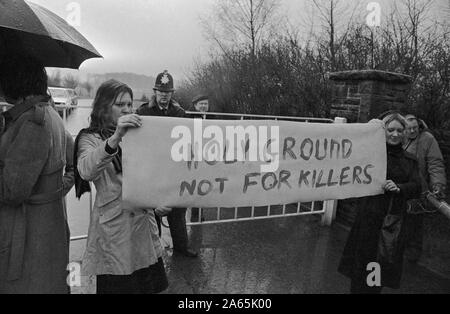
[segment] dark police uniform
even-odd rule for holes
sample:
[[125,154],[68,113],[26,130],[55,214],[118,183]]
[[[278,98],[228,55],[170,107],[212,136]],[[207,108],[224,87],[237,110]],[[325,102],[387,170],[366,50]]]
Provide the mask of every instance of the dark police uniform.
[[[183,253],[188,253],[188,238],[186,224],[186,208],[174,208],[170,214],[168,214],[168,221],[173,243],[174,250]],[[178,103],[173,100],[171,100],[167,109],[161,108],[156,102],[155,95],[149,103],[145,103],[137,110],[137,114],[144,116],[155,116],[178,117],[185,117],[185,111]],[[157,217],[158,223],[160,225],[159,217]],[[194,255],[193,253],[188,255]]]

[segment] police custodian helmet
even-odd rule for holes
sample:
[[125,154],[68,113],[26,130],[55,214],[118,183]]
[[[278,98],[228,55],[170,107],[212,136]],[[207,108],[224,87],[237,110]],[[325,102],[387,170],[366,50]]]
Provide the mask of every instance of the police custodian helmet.
[[154,88],[152,89],[164,92],[172,92],[175,90],[174,87],[173,77],[169,74],[167,70],[165,70],[165,71],[159,74],[158,75],[156,79]]

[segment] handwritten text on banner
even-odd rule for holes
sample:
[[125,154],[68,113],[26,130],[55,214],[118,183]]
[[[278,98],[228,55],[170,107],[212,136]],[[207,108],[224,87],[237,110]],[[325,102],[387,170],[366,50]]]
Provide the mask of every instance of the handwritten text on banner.
[[123,152],[123,196],[125,203],[133,207],[151,208],[160,206],[177,207],[231,207],[272,205],[359,197],[384,193],[382,187],[386,177],[386,153],[385,132],[381,121],[375,120],[365,124],[324,124],[278,121],[227,121],[150,117],[143,117],[143,127],[129,131],[122,144]]

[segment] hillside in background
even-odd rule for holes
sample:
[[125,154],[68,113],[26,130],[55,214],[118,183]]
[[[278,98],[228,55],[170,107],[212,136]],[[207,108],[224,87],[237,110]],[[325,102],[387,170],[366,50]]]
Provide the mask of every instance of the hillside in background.
[[94,92],[104,82],[110,79],[114,79],[124,83],[128,85],[132,88],[134,95],[134,99],[140,99],[144,94],[148,97],[153,94],[153,89],[155,78],[150,76],[143,75],[132,73],[127,73],[123,72],[121,73],[116,73],[94,74],[87,74],[87,80],[92,84]]
[[153,77],[140,74],[124,72],[116,73],[107,73],[101,74],[65,69],[47,68],[47,72],[49,79],[48,86],[74,88],[81,97],[93,98],[99,86],[104,82],[111,79],[115,79],[128,85],[132,88],[135,99],[141,99],[144,94],[149,98],[153,93],[153,89],[155,78]]

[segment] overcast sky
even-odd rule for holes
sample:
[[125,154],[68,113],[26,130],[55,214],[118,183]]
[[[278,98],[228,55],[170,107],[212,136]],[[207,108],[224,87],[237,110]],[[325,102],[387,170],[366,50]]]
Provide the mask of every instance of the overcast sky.
[[[155,75],[165,69],[180,74],[191,65],[194,57],[201,54],[204,48],[201,29],[197,20],[198,16],[203,13],[211,0],[78,0],[81,10],[80,26],[76,27],[96,48],[105,59],[94,59],[85,61],[80,68],[85,71],[94,73],[115,72],[134,72],[140,74]],[[73,11],[67,10],[67,6],[74,1],[64,0],[30,0],[33,2],[42,5],[62,17],[67,19]]]
[[[187,73],[194,63],[194,59],[207,58],[208,44],[204,39],[198,17],[204,16],[210,12],[214,0],[76,0],[81,10],[80,26],[76,27],[97,49],[105,59],[92,59],[84,62],[80,69],[84,71],[94,73],[117,72],[132,72],[140,74],[155,75],[165,69],[179,77]],[[308,6],[313,0],[281,0],[283,12],[287,13],[294,23],[298,23],[308,11]],[[67,7],[75,1],[65,0],[29,0],[45,7],[66,19],[75,11]],[[449,0],[435,0],[447,4]],[[393,0],[380,0],[381,3]]]
[[[116,72],[131,72],[154,76],[165,69],[177,76],[184,76],[194,64],[194,60],[204,60],[208,55],[209,44],[204,40],[202,28],[199,21],[199,16],[209,16],[215,0],[58,0],[29,0],[45,7],[66,19],[74,12],[68,6],[74,2],[79,3],[81,10],[80,26],[76,27],[96,48],[105,59],[94,59],[85,61],[80,69],[84,71],[93,73]],[[291,15],[295,21],[296,14],[300,15],[304,10],[306,2],[312,0],[279,0],[282,4],[280,11]]]

